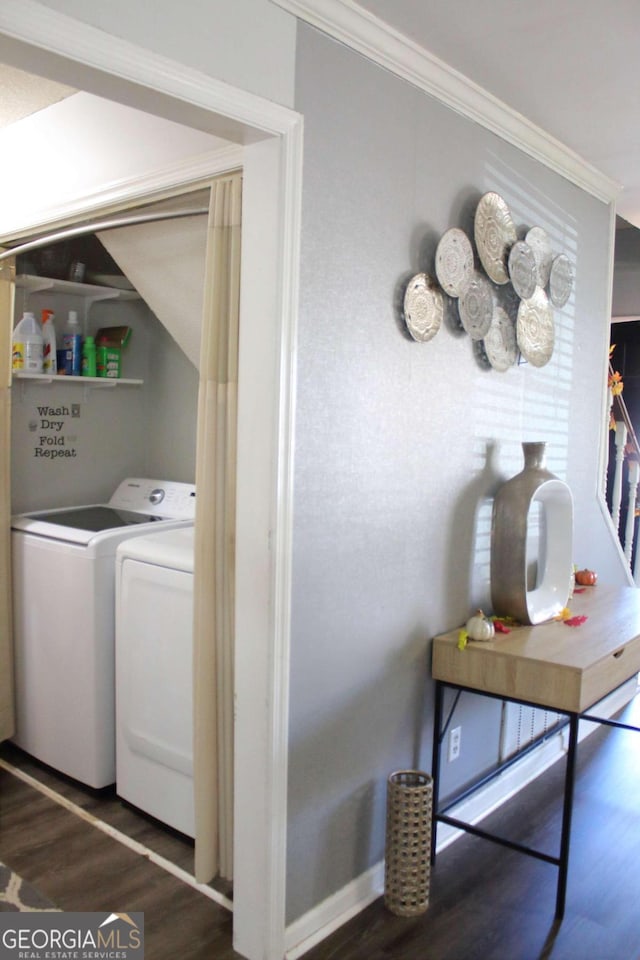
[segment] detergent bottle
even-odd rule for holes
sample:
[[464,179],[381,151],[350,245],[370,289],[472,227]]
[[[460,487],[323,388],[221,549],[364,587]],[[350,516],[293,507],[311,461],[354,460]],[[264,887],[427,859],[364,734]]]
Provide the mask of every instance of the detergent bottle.
[[96,344],[93,336],[87,336],[84,341],[82,353],[82,376],[97,377],[96,354]]
[[63,340],[65,351],[65,375],[80,376],[82,368],[82,334],[77,312],[71,309],[68,314],[68,320],[63,335]]
[[55,375],[57,371],[56,334],[54,322],[55,315],[53,310],[43,308],[42,313],[43,358],[43,373],[48,374]]
[[43,337],[40,323],[32,312],[24,312],[21,319],[14,329],[12,336],[12,370],[16,372],[35,373],[43,373]]

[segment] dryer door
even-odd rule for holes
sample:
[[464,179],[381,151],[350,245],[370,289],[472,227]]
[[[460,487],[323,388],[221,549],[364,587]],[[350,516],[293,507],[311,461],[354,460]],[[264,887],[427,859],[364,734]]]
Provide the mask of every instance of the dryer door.
[[116,774],[118,796],[189,836],[194,837],[193,784],[192,657],[193,575],[125,557],[119,563],[116,621]]

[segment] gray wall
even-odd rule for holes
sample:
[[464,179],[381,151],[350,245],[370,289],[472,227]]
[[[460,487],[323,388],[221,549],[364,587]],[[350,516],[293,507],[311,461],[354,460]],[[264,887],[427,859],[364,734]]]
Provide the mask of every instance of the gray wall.
[[640,230],[628,225],[616,231],[613,290],[612,305],[612,317],[635,316],[640,316]]
[[[296,107],[306,118],[298,372],[293,577],[288,860],[288,918],[290,922],[381,859],[384,851],[385,779],[392,770],[412,765],[430,769],[432,692],[429,637],[461,624],[477,605],[489,608],[488,562],[491,498],[497,484],[520,470],[522,440],[547,440],[549,467],[570,484],[576,503],[575,561],[599,567],[602,581],[624,582],[621,567],[596,498],[608,329],[608,208],[504,142],[309,27],[299,27]],[[557,318],[557,344],[551,362],[541,370],[524,365],[501,374],[479,368],[469,341],[449,321],[428,345],[408,339],[398,309],[408,276],[420,270],[432,271],[436,241],[450,225],[470,229],[477,199],[490,189],[506,198],[520,232],[537,223],[549,230],[555,250],[567,252],[576,265],[575,292]],[[445,768],[444,789],[448,791],[497,759],[499,706],[463,697],[458,717],[463,726],[461,759]]]
[[[188,482],[195,481],[195,465],[198,373],[142,300],[129,302],[107,301],[91,306],[85,332],[93,335],[98,328],[126,324],[132,327],[131,341],[122,354],[122,377],[142,378],[144,385],[90,388],[81,383],[68,384],[63,376],[50,385],[15,380],[12,391],[12,512],[105,501],[125,476],[144,476]],[[83,318],[83,299],[42,293],[29,296],[26,308],[35,310],[38,317],[42,308],[55,309],[57,334],[60,339],[68,309],[76,309]],[[17,290],[17,311],[20,316],[24,306],[22,292]],[[58,456],[62,450],[75,451],[72,456]],[[48,457],[35,452],[39,449],[55,454]]]

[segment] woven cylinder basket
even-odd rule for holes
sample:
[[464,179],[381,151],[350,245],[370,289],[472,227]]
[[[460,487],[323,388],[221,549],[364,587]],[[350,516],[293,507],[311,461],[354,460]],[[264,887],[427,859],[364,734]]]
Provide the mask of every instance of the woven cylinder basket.
[[396,915],[408,917],[419,915],[427,910],[429,903],[432,805],[433,785],[431,776],[420,771],[404,770],[393,773],[388,777],[387,786],[386,842],[385,849],[385,906]]

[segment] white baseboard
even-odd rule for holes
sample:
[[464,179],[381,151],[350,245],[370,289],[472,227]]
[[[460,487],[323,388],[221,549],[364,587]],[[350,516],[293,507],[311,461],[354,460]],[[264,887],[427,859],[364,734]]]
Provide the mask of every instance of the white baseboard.
[[[381,861],[288,926],[285,934],[286,960],[296,960],[365,908],[384,893],[384,861]],[[452,816],[473,824],[478,823],[543,773],[554,763],[566,755],[568,732],[566,727],[551,736],[536,749],[449,811]],[[631,700],[638,690],[637,679],[633,678],[594,706],[592,713],[606,719],[612,716]],[[438,824],[437,852],[442,851],[464,832],[444,824]],[[582,720],[579,729],[580,741],[599,727],[598,723]]]
[[338,891],[288,926],[285,933],[286,960],[295,960],[363,910],[384,892],[384,861],[382,860]]

